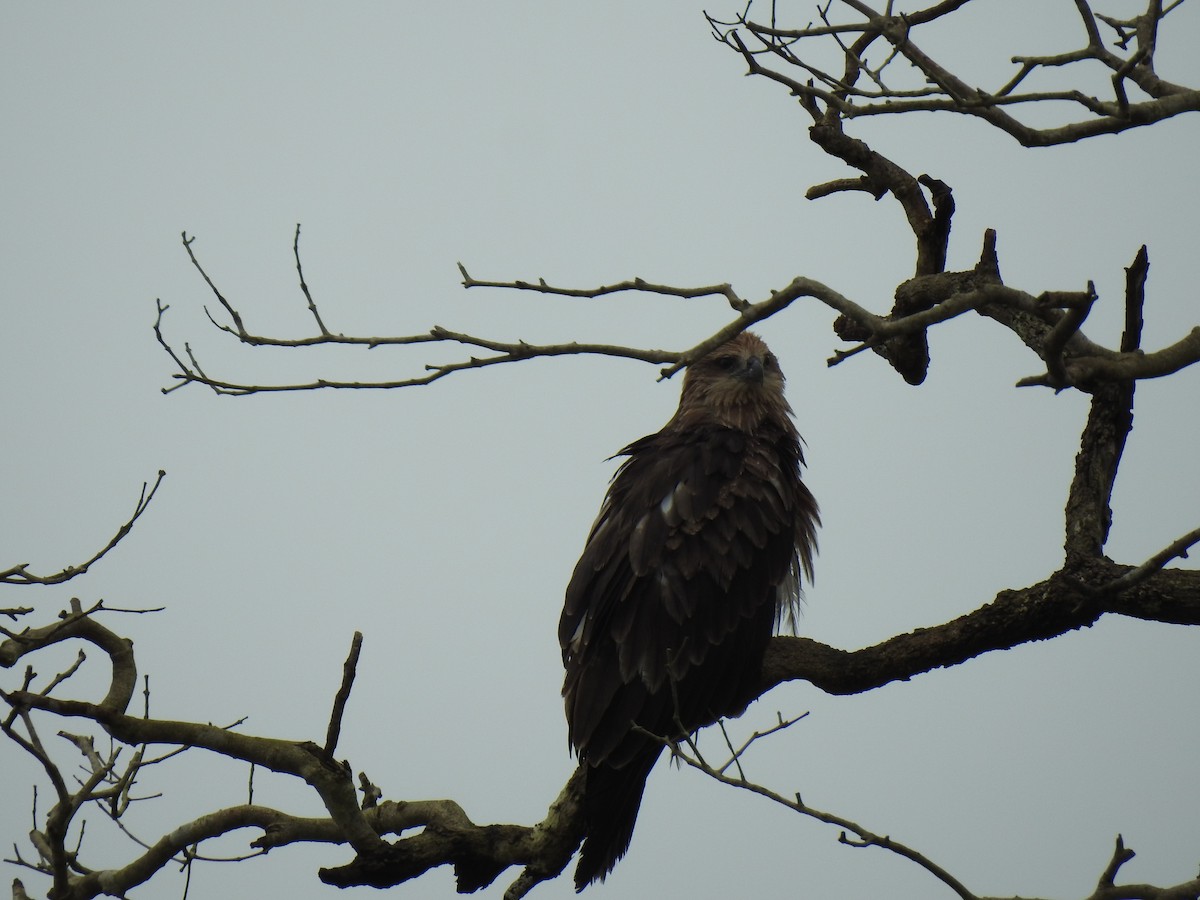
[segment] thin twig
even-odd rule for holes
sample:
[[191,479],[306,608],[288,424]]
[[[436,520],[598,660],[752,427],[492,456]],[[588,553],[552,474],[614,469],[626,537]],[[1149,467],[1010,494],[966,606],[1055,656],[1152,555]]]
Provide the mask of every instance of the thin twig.
[[129,534],[135,524],[149,506],[166,475],[166,471],[160,470],[152,487],[147,491],[148,483],[143,483],[141,494],[132,515],[117,531],[107,544],[85,562],[72,566],[68,566],[59,572],[49,575],[41,576],[28,572],[28,563],[16,565],[4,570],[0,570],[0,584],[19,585],[29,585],[36,584],[45,585],[60,584],[86,573],[90,567],[106,555]]
[[1191,548],[1200,542],[1200,528],[1196,528],[1177,539],[1141,564],[1123,575],[1094,590],[1098,594],[1116,594],[1138,585],[1176,559],[1186,559]]
[[228,301],[199,262],[192,248],[196,236],[189,238],[185,230],[181,235],[182,243],[194,267],[200,274],[214,295],[230,316],[234,322],[236,331],[239,335],[248,336],[240,315]]
[[299,244],[301,225],[297,223],[294,234],[293,251],[300,288],[307,301],[309,310],[313,316],[320,331],[323,336],[330,336],[330,332],[324,324],[304,277],[299,250]]
[[[919,852],[889,837],[876,834],[855,822],[840,816],[813,808],[802,802],[799,793],[790,799],[764,786],[747,780],[743,777],[734,777],[717,770],[699,758],[677,750],[678,756],[684,763],[721,783],[754,793],[805,816],[844,829],[838,841],[848,846],[863,847],[876,846],[901,856],[917,864],[950,888],[963,900],[977,900],[976,896],[946,870]],[[847,838],[846,831],[856,835],[855,839]]]
[[464,288],[487,287],[526,291],[566,297],[590,299],[621,292],[634,291],[672,296],[688,299],[716,295],[723,295],[733,310],[742,311],[748,307],[749,303],[737,295],[730,284],[726,283],[690,288],[686,288],[650,282],[638,277],[611,284],[585,289],[557,287],[550,285],[540,277],[536,283],[521,280],[509,281],[495,281],[479,280],[472,277],[460,261],[458,265]]

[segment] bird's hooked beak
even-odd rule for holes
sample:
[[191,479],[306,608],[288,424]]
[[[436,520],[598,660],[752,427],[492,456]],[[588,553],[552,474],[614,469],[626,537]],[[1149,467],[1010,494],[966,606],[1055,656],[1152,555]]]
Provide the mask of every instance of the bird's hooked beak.
[[741,379],[756,384],[762,384],[765,376],[765,371],[763,361],[756,355],[751,355],[746,359],[743,367],[738,374]]

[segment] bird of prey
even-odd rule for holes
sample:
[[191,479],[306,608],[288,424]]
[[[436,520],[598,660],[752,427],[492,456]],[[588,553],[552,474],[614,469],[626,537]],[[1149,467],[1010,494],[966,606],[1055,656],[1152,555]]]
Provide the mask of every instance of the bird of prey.
[[583,798],[584,838],[575,875],[576,890],[606,876],[628,849],[647,777],[664,746],[660,738],[678,739],[722,717],[740,714],[757,692],[766,644],[783,619],[793,620],[799,603],[801,573],[810,581],[819,519],[817,502],[801,480],[802,451],[777,358],[759,337],[746,331],[687,367],[677,412],[659,432],[634,441],[616,455],[626,457],[615,474],[566,591],[558,632],[566,672],[563,690],[570,741],[586,771]]

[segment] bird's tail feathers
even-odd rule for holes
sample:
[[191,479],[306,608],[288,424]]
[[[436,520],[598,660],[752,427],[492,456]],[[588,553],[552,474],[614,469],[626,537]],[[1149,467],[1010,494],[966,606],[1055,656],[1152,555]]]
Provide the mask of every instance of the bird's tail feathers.
[[577,893],[596,880],[603,881],[629,849],[646,781],[662,747],[649,747],[620,768],[604,765],[588,766],[583,797],[585,833],[574,877]]

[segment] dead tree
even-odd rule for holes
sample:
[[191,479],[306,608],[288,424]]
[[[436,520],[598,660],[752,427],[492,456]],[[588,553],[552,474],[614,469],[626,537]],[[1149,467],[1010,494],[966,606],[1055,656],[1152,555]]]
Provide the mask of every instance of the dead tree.
[[[464,288],[535,292],[555,297],[595,297],[619,291],[678,297],[719,297],[734,313],[728,324],[693,347],[671,350],[570,341],[541,345],[471,335],[438,326],[407,336],[352,336],[330,329],[304,278],[297,227],[293,247],[300,288],[315,330],[305,338],[282,338],[256,333],[202,266],[186,233],[183,246],[214,297],[213,326],[251,347],[460,345],[477,354],[381,383],[318,378],[304,383],[251,384],[209,373],[187,343],[181,348],[168,337],[160,301],[154,333],[176,368],[168,392],[196,383],[223,395],[329,389],[396,388],[430,383],[462,370],[561,355],[598,354],[656,363],[666,378],[737,333],[808,298],[832,309],[834,334],[845,345],[831,349],[828,365],[843,364],[869,349],[912,385],[924,382],[930,361],[928,329],[972,313],[1020,341],[1036,361],[1021,386],[1077,391],[1091,397],[1065,505],[1062,564],[1035,584],[1000,591],[961,617],[851,652],[799,637],[778,637],[768,652],[761,690],[798,679],[832,694],[855,694],[941,667],[953,667],[993,650],[1054,638],[1113,614],[1178,625],[1200,625],[1200,572],[1170,566],[1200,540],[1200,528],[1162,543],[1162,550],[1145,560],[1118,562],[1104,554],[1112,518],[1110,499],[1132,420],[1136,382],[1171,375],[1200,360],[1200,326],[1158,350],[1141,348],[1150,254],[1144,246],[1125,269],[1125,332],[1115,348],[1091,341],[1082,329],[1098,296],[1091,282],[1077,290],[1021,290],[1002,277],[998,235],[982,234],[977,264],[965,271],[946,271],[954,207],[952,188],[929,174],[915,174],[846,131],[855,118],[933,111],[977,118],[1027,147],[1067,143],[1144,126],[1200,108],[1200,91],[1171,82],[1156,72],[1157,37],[1181,1],[1150,0],[1141,14],[1122,21],[1095,12],[1086,0],[1076,0],[1082,45],[1053,55],[1013,57],[1015,71],[1005,83],[980,89],[920,48],[923,29],[957,14],[970,0],[949,0],[904,13],[847,0],[819,8],[820,21],[799,27],[779,21],[774,5],[765,24],[749,9],[729,20],[708,19],[718,44],[740,56],[751,75],[775,82],[791,93],[811,120],[810,141],[857,174],[811,187],[812,200],[855,190],[899,203],[915,243],[913,276],[896,287],[891,311],[875,311],[802,273],[761,299],[746,299],[728,283],[689,287],[630,280],[596,287],[574,288],[534,281],[478,279],[460,266]],[[189,864],[203,840],[249,824],[261,829],[254,851],[306,841],[348,844],[354,858],[318,874],[328,885],[398,886],[438,866],[453,865],[461,892],[487,886],[512,866],[522,870],[505,895],[514,898],[562,872],[580,842],[577,776],[569,780],[540,823],[476,825],[453,800],[384,800],[370,778],[336,757],[342,710],[353,682],[359,642],[352,649],[324,739],[298,742],[248,734],[238,727],[160,719],[131,710],[138,682],[131,644],[99,620],[106,607],[74,605],[55,621],[4,631],[0,663],[6,669],[54,644],[72,640],[97,647],[112,662],[112,680],[102,701],[88,702],[60,697],[77,664],[42,683],[30,665],[19,684],[5,692],[3,731],[41,765],[55,792],[51,808],[38,814],[29,857],[18,851],[14,861],[51,879],[54,900],[124,895],[171,862]],[[139,772],[185,749],[205,750],[300,779],[319,796],[329,816],[305,819],[251,802],[211,812],[149,842],[123,866],[99,870],[87,866],[74,822],[81,809],[94,803],[119,822],[131,803]],[[844,843],[885,848],[914,862],[966,900],[977,897],[943,865],[896,840],[751,781],[739,767],[745,747],[766,735],[755,735],[720,764],[710,763],[691,742],[674,748],[682,759],[711,776],[841,829]],[[1200,897],[1200,879],[1167,887],[1116,884],[1120,868],[1133,855],[1120,838],[1092,897]],[[64,734],[83,761],[85,776],[72,783],[41,736],[49,722],[83,730]],[[1085,63],[1109,71],[1109,97],[1095,97],[1069,77]],[[1063,122],[1046,128],[1027,124],[1023,112],[1048,104],[1069,111]],[[6,569],[8,583],[32,582],[26,566]],[[1043,74],[1067,81],[1063,87],[1026,87]],[[96,750],[95,734],[111,737],[111,750]],[[2,610],[16,620],[33,610]],[[387,839],[423,825],[418,835]],[[13,897],[27,896],[18,880]]]

